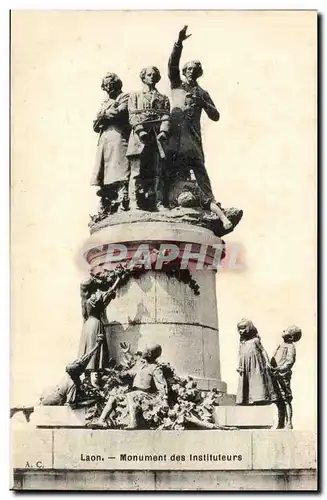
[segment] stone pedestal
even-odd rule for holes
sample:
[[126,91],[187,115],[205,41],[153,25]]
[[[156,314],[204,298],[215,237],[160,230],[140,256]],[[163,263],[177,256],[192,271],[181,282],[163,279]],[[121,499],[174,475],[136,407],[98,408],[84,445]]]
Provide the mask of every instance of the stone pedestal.
[[[218,319],[216,295],[216,270],[213,264],[216,248],[221,248],[223,242],[208,229],[180,223],[156,222],[135,222],[131,224],[122,224],[103,228],[92,235],[88,243],[86,257],[93,272],[112,268],[118,261],[112,262],[115,245],[122,244],[128,249],[123,262],[130,261],[139,247],[149,248],[153,257],[150,269],[138,279],[133,278],[117,292],[117,298],[107,307],[107,316],[108,320],[106,328],[111,355],[119,361],[120,355],[119,343],[123,341],[131,343],[133,351],[142,350],[146,343],[160,343],[162,347],[162,360],[171,363],[179,375],[193,377],[197,382],[200,389],[208,390],[214,387],[226,393],[226,384],[221,379],[220,364]],[[186,248],[192,255],[188,262],[188,268],[200,287],[200,295],[196,296],[188,285],[173,278],[168,278],[165,272],[155,269],[157,252],[162,244],[175,245],[179,250],[178,260],[182,260]],[[196,269],[198,261],[203,269]],[[201,257],[196,256],[201,251]]]
[[276,428],[278,421],[278,412],[277,407],[274,403],[270,405],[256,406],[235,406],[231,405],[227,406],[218,406],[214,408],[214,419],[216,423],[222,426],[225,426],[241,428]]
[[[276,404],[264,406],[231,406],[222,405],[214,408],[213,415],[215,422],[221,426],[225,426],[241,428],[275,428],[278,421],[278,414]],[[72,409],[68,406],[36,406],[30,417],[30,426],[51,428],[56,427],[68,428],[71,427],[77,428],[79,427],[84,428],[86,424],[85,416],[86,408],[76,409]],[[16,421],[20,422],[17,413],[17,418],[13,418],[12,423],[15,428]]]
[[17,490],[97,490],[104,491],[131,490],[152,491],[183,490],[220,490],[317,491],[316,468],[316,437],[314,433],[301,431],[242,430],[238,431],[137,431],[70,429],[38,429],[29,427],[14,432],[12,438],[12,460],[13,474],[12,489]]

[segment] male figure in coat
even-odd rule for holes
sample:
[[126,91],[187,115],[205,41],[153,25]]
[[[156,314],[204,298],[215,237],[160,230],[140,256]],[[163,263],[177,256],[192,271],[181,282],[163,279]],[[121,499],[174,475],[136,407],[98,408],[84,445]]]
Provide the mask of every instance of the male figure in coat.
[[210,209],[210,203],[215,202],[209,177],[206,169],[202,144],[200,119],[203,109],[211,120],[218,121],[220,116],[208,92],[203,89],[198,85],[197,80],[203,73],[200,61],[194,60],[185,64],[182,70],[184,80],[181,79],[179,66],[184,41],[192,35],[186,35],[187,25],[179,33],[178,41],[174,45],[168,64],[168,72],[171,88],[171,137],[168,145],[170,169],[169,175],[171,185],[176,179],[189,180],[190,169],[192,169],[198,185],[203,194],[204,208]]
[[279,410],[279,422],[278,427],[291,429],[293,428],[292,419],[293,414],[292,403],[293,397],[291,387],[292,368],[296,360],[296,348],[294,344],[300,340],[302,336],[302,331],[297,325],[291,325],[283,331],[282,337],[282,341],[278,346],[271,360],[272,371],[277,392],[280,400],[278,404]]
[[165,146],[169,129],[169,118],[170,106],[168,97],[158,92],[155,85],[161,78],[160,72],[155,66],[142,69],[140,76],[144,86],[142,91],[130,94],[128,105],[129,118],[132,129],[129,140],[127,154],[131,167],[131,175],[129,189],[130,209],[135,210],[140,209],[161,210],[163,206],[164,187],[163,178],[163,170],[166,157]]
[[102,200],[102,209],[107,209],[109,214],[112,202],[120,210],[124,210],[128,209],[128,185],[130,173],[129,164],[126,154],[130,128],[128,117],[128,94],[122,92],[122,81],[115,73],[109,73],[103,78],[101,87],[109,96],[104,100],[93,124],[93,128],[95,132],[99,133],[99,139],[96,158],[96,162],[91,181],[91,185],[95,185],[100,187],[99,194]]

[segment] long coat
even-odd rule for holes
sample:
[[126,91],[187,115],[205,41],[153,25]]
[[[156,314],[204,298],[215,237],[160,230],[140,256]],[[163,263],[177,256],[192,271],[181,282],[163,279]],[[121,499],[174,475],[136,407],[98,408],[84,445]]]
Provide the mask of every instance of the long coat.
[[[105,319],[105,305],[103,301],[103,294],[99,293],[95,293],[90,298],[85,301],[86,310],[85,321],[83,325],[80,342],[78,356],[79,358],[93,350],[97,344],[99,335],[105,333],[103,322]],[[97,371],[107,367],[109,360],[109,347],[106,335],[100,348],[90,360],[85,370],[90,370]]]
[[[203,89],[195,82],[192,86],[181,79],[179,66],[182,50],[182,45],[178,43],[174,45],[168,64],[168,72],[171,88],[171,135],[168,147],[169,152],[176,160],[185,162],[190,166],[197,162],[204,163],[204,156],[202,142],[200,120],[203,108],[210,119],[217,121],[219,118],[219,114],[208,92]],[[194,94],[199,95],[207,105],[201,106],[194,98]]]
[[168,133],[169,127],[169,118],[170,106],[168,97],[160,93],[156,89],[152,91],[145,90],[138,92],[132,93],[129,98],[128,104],[129,120],[132,127],[128,145],[127,156],[140,156],[145,146],[140,140],[137,132],[144,130],[148,132],[152,130],[158,133],[163,131]]
[[127,106],[129,95],[125,93],[121,93],[116,99],[107,98],[103,103],[95,120],[93,127],[96,132],[100,132],[95,165],[91,180],[91,185],[109,185],[116,182],[127,181],[129,177],[129,163],[126,156],[128,140],[130,129]]
[[240,375],[236,400],[236,404],[247,405],[267,403],[276,401],[277,397],[275,392],[272,378],[268,368],[263,349],[260,339],[257,336],[249,340],[241,341],[239,349],[239,365]]

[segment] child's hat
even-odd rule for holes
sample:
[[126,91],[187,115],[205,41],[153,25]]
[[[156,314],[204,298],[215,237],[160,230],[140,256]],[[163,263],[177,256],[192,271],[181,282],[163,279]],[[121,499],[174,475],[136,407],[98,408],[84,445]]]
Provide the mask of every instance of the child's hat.
[[291,325],[284,330],[283,333],[282,337],[284,338],[291,335],[293,336],[293,341],[296,342],[300,340],[302,336],[302,331],[299,327],[295,325]]

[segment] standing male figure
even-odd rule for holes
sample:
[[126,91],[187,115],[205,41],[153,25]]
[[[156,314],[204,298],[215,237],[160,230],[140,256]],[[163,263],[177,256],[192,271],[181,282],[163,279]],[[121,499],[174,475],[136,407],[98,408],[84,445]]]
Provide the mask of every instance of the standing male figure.
[[159,93],[155,85],[162,78],[159,71],[156,67],[152,66],[142,69],[140,76],[144,86],[142,91],[130,94],[128,105],[129,118],[132,129],[129,140],[127,153],[131,166],[131,175],[129,189],[130,209],[148,208],[153,211],[162,209],[164,187],[162,178],[164,161],[166,157],[164,147],[169,129],[169,118],[170,106],[168,97]]
[[284,330],[282,336],[282,341],[278,346],[271,360],[271,364],[277,391],[279,398],[278,406],[279,410],[279,419],[278,428],[293,429],[292,418],[293,414],[292,403],[293,397],[291,387],[292,368],[296,360],[296,349],[294,344],[300,340],[302,336],[302,331],[298,326],[292,325]]
[[110,213],[111,203],[117,204],[119,209],[127,210],[128,206],[128,184],[130,172],[128,160],[126,156],[130,127],[128,117],[128,94],[122,92],[122,81],[115,73],[107,73],[103,79],[101,87],[109,96],[104,100],[93,124],[94,131],[100,134],[99,139],[95,166],[91,181],[91,185],[100,186],[99,194],[102,200],[102,209],[107,209]]
[[220,116],[208,92],[203,89],[198,85],[197,80],[203,73],[200,61],[194,60],[185,64],[182,71],[185,80],[181,79],[179,66],[184,41],[192,35],[186,35],[187,25],[179,33],[178,41],[174,45],[168,64],[168,74],[171,86],[172,94],[171,129],[171,137],[169,144],[170,171],[169,175],[172,183],[178,178],[182,180],[188,180],[190,169],[192,169],[199,187],[203,194],[204,208],[210,209],[210,203],[215,201],[209,177],[205,165],[202,143],[200,119],[203,109],[212,121],[218,121]]

